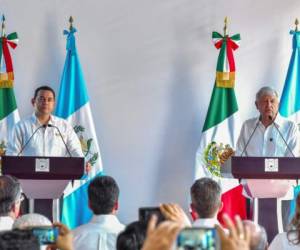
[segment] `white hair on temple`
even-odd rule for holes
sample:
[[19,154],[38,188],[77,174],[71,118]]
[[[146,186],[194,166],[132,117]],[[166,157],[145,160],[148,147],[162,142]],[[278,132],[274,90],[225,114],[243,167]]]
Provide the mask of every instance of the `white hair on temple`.
[[257,92],[256,97],[256,101],[258,101],[261,97],[265,95],[269,95],[274,96],[278,98],[278,94],[277,91],[270,87],[266,86],[264,87],[263,87]]

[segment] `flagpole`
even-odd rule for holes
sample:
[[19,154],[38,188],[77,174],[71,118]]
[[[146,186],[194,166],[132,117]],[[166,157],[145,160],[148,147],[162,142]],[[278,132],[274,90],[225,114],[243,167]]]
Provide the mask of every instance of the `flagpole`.
[[72,16],[70,16],[69,21],[70,25],[69,26],[69,30],[70,32],[73,28],[73,22],[74,20]]
[[5,37],[5,17],[3,13],[2,18],[2,31],[1,36],[4,37]]
[[226,16],[224,20],[224,29],[223,27],[224,33],[224,38],[227,34],[227,27],[228,21],[228,17]]

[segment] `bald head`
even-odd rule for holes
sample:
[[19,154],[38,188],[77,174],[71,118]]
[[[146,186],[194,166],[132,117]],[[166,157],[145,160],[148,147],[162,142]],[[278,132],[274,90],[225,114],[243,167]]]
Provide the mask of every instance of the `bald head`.
[[246,225],[249,229],[251,234],[250,249],[251,250],[266,250],[268,246],[267,237],[267,235],[265,229],[261,226],[257,224],[252,221],[248,220],[244,220],[243,223],[245,227]]

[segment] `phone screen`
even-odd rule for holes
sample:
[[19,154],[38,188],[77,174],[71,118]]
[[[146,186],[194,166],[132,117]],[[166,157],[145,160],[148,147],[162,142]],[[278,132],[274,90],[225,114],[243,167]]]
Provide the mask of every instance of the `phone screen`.
[[216,229],[214,228],[195,227],[193,228],[186,228],[182,230],[179,234],[177,238],[177,250],[219,250],[220,248],[219,237],[218,237]]
[[56,242],[58,234],[58,228],[54,227],[34,227],[36,228],[32,228],[33,233],[38,239],[41,245],[46,244],[52,244]]
[[155,214],[156,215],[158,219],[158,223],[159,223],[165,220],[165,218],[161,212],[159,207],[141,207],[143,208],[139,208],[139,220],[145,222],[147,224],[153,214]]

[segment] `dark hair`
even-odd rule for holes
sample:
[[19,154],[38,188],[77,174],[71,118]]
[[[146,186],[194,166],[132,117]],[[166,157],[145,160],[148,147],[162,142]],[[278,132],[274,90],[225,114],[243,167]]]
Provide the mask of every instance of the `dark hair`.
[[14,204],[20,196],[21,194],[21,187],[19,182],[15,177],[7,175],[3,175],[5,176],[0,176],[0,214],[1,216],[6,215],[11,211]]
[[195,181],[190,190],[191,198],[193,206],[196,211],[201,218],[209,218],[213,216],[217,211],[221,203],[221,188],[217,182],[210,178],[202,178]]
[[94,214],[98,215],[101,214],[110,214],[112,211],[115,204],[118,200],[119,194],[119,188],[116,182],[112,177],[108,176],[101,176],[93,179],[89,185],[88,190],[89,205]]
[[119,234],[117,239],[116,248],[118,250],[140,250],[142,247],[146,237],[147,225],[145,222],[140,221],[136,221],[126,226],[125,230]]
[[[290,225],[291,227],[287,232],[287,237],[289,242],[295,245],[296,245],[300,244],[300,192],[297,196],[296,201],[296,209],[295,214],[292,220]],[[291,237],[291,235],[295,235],[296,233],[297,237]]]
[[35,100],[37,96],[39,91],[43,90],[46,91],[51,91],[54,97],[55,100],[55,91],[50,87],[46,85],[42,86],[41,86],[36,89],[35,88],[34,94],[34,98]]
[[0,249],[3,250],[13,250],[11,249],[18,250],[24,250],[22,249],[31,250],[38,250],[40,249],[40,245],[38,239],[34,236],[32,231],[30,230],[21,230],[15,229],[17,230],[8,231],[4,231],[0,232]]

